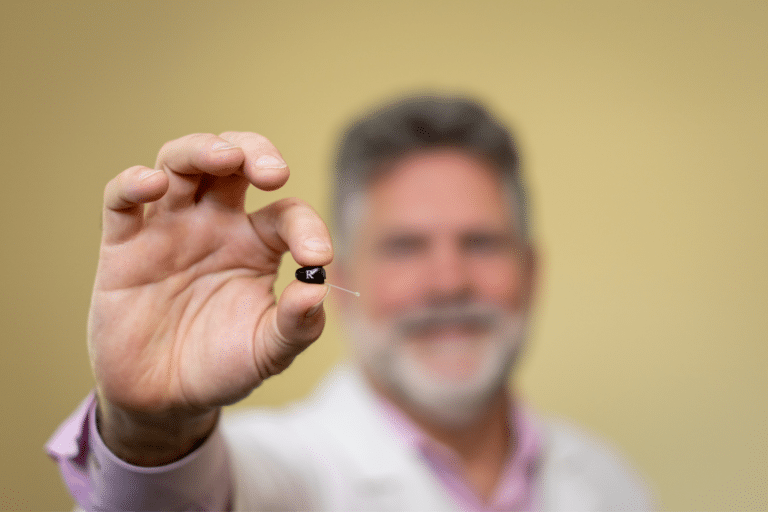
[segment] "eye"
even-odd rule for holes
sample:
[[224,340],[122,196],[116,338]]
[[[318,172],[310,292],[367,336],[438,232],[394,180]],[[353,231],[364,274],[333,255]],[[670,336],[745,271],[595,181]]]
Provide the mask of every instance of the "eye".
[[382,256],[395,258],[399,258],[416,255],[424,250],[427,244],[426,240],[422,237],[414,235],[399,235],[385,238],[379,245],[379,252]]
[[465,237],[463,241],[463,246],[466,251],[470,253],[481,254],[486,254],[506,252],[512,249],[513,243],[511,237],[505,234],[499,233],[474,233]]

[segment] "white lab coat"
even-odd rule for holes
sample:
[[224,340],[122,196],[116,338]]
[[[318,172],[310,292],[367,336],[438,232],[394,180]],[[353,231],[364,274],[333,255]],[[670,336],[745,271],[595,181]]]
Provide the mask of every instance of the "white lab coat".
[[[457,510],[457,506],[415,451],[403,445],[388,425],[370,390],[357,372],[347,369],[334,373],[318,390],[311,399],[284,412],[251,412],[228,415],[221,424],[229,447],[235,487],[234,510],[363,510],[367,511],[406,510],[420,511]],[[535,483],[536,501],[543,510],[648,510],[652,508],[650,494],[641,479],[613,452],[602,443],[562,422],[538,419],[543,437],[543,458]]]

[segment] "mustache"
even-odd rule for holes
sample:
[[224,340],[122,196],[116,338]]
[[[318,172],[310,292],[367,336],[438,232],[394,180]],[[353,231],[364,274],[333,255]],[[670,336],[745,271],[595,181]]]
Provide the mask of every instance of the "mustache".
[[394,322],[394,327],[403,336],[417,336],[426,334],[436,329],[456,327],[474,330],[483,330],[492,329],[501,324],[505,314],[499,306],[484,304],[470,304],[459,306],[429,306],[405,313]]

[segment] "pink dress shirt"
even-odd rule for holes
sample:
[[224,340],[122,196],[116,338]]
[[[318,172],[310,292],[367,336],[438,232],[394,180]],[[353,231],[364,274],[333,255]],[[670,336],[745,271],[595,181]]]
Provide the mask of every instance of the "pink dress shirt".
[[218,427],[199,448],[179,461],[159,467],[140,467],[129,464],[116,457],[104,444],[97,432],[95,417],[96,400],[93,391],[56,432],[45,446],[48,454],[58,462],[64,481],[80,507],[86,510],[225,510],[229,508],[230,474],[225,443]]
[[499,480],[493,493],[488,501],[484,501],[469,484],[463,474],[462,462],[456,453],[449,448],[435,441],[429,437],[402,412],[388,402],[381,400],[381,405],[394,430],[402,441],[416,450],[438,478],[444,485],[446,490],[461,510],[482,511],[515,511],[536,510],[533,488],[534,477],[538,464],[541,448],[541,441],[534,422],[521,407],[516,407],[514,400],[510,406],[509,425],[513,426],[517,437],[515,449],[508,455]]
[[[219,428],[194,452],[174,463],[159,467],[138,467],[124,462],[109,451],[98,434],[95,420],[96,394],[91,393],[46,444],[47,453],[58,463],[64,480],[75,500],[84,510],[225,510],[230,508],[230,490],[232,486],[226,446]],[[540,438],[531,419],[519,407],[512,407],[510,421],[517,433],[516,449],[509,456],[498,485],[490,501],[484,502],[462,476],[461,466],[457,456],[425,435],[406,417],[391,405],[382,402],[385,414],[397,436],[407,445],[415,448],[440,481],[444,483],[447,492],[462,510],[530,510],[534,508],[532,488],[540,447]]]

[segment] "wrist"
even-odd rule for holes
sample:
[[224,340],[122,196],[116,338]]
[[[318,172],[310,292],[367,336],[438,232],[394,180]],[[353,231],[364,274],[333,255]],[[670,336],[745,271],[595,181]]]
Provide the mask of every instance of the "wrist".
[[208,438],[215,427],[220,413],[220,408],[198,414],[191,414],[185,411],[171,411],[154,414],[127,411],[113,404],[99,396],[96,409],[96,424],[98,432],[107,448],[119,458],[132,465],[148,467],[165,465],[177,461],[195,450]]

